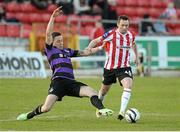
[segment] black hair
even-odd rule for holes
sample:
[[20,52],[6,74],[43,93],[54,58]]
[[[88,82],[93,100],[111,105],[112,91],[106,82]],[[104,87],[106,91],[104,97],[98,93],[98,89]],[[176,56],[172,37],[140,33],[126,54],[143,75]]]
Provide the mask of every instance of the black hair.
[[61,36],[61,33],[59,32],[53,32],[52,35],[53,41],[55,37],[60,36]]
[[148,14],[144,14],[143,18],[146,19],[150,18],[150,15]]
[[128,20],[129,22],[129,17],[125,15],[122,15],[118,17],[118,22],[119,24],[120,20]]

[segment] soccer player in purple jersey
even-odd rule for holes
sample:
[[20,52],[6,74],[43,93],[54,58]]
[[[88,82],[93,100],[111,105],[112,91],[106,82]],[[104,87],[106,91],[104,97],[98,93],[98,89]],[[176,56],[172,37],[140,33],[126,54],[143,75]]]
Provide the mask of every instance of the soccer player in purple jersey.
[[86,84],[76,81],[74,77],[73,69],[70,57],[73,57],[86,56],[93,53],[92,51],[86,50],[81,51],[63,47],[63,36],[58,32],[53,32],[54,22],[55,18],[59,15],[62,14],[62,7],[60,7],[55,10],[54,11],[50,18],[46,31],[46,43],[45,50],[48,60],[49,63],[52,70],[52,75],[50,87],[44,104],[37,106],[33,111],[26,113],[20,114],[17,118],[17,120],[27,120],[33,118],[33,117],[47,112],[51,110],[56,101],[61,101],[64,96],[85,97],[89,97],[92,104],[92,105],[98,109],[100,114],[105,116],[109,116],[113,114],[113,111],[109,109],[105,108],[100,99],[98,99],[97,92]]

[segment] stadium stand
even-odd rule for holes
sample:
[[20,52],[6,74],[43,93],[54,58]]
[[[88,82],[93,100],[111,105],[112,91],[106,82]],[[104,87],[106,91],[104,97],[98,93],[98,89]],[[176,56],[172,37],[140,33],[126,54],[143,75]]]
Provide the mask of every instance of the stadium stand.
[[[25,2],[19,3],[12,1],[14,2],[4,3],[0,3],[0,6],[4,6],[6,10],[6,15],[7,19],[16,19],[20,21],[22,27],[9,24],[4,24],[6,25],[1,24],[0,27],[0,32],[1,30],[0,36],[19,37],[19,36],[23,37],[28,38],[30,33],[31,32],[33,23],[47,23],[50,17],[51,12],[56,8],[57,8],[57,5],[53,4],[49,4],[48,8],[46,10],[42,10],[38,9],[33,5],[29,2]],[[132,19],[132,26],[129,28],[131,29],[138,33],[139,29],[138,30],[139,26],[138,23],[145,13],[148,13],[153,19],[157,19],[162,13],[166,8],[168,4],[168,0],[163,0],[159,1],[155,0],[148,1],[150,0],[116,0],[116,5],[112,8],[116,10],[116,11],[118,15],[126,14],[127,15]],[[62,23],[65,25],[69,24],[73,24],[70,29],[74,33],[79,33],[82,35],[89,35],[89,33],[91,29],[95,25],[95,21],[100,20],[103,18],[99,15],[96,16],[84,15],[79,16],[75,14],[71,14],[69,15],[61,15],[63,16],[57,18],[56,21],[58,23]],[[176,35],[180,34],[179,28],[179,24],[169,22],[168,21],[167,26],[171,35]],[[61,28],[56,28],[57,30],[60,29],[64,32],[68,31],[66,25],[65,27],[61,26]],[[178,17],[180,17],[180,9],[176,9],[177,11]],[[78,28],[81,28],[80,27],[82,28],[78,31],[77,27]],[[8,31],[12,29],[16,31]],[[22,30],[21,33],[17,30]],[[39,31],[39,28],[35,29]]]

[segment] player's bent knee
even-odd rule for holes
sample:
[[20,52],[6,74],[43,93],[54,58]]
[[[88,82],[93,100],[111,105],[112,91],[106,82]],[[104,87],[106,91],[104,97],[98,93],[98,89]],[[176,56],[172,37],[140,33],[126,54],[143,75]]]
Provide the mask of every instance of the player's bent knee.
[[80,92],[80,96],[83,96],[81,97],[85,96],[90,97],[94,95],[97,95],[97,92],[93,89],[92,88],[87,86],[83,86],[82,88],[81,86]]

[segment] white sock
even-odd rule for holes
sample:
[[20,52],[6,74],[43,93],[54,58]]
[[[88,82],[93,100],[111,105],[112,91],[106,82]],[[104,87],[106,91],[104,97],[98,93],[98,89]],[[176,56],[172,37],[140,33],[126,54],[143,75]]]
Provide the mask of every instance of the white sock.
[[101,91],[99,91],[98,96],[98,97],[103,103],[105,96],[106,95],[103,95]]
[[124,88],[121,99],[121,103],[120,110],[119,114],[124,114],[128,104],[131,94],[131,89],[127,88]]

